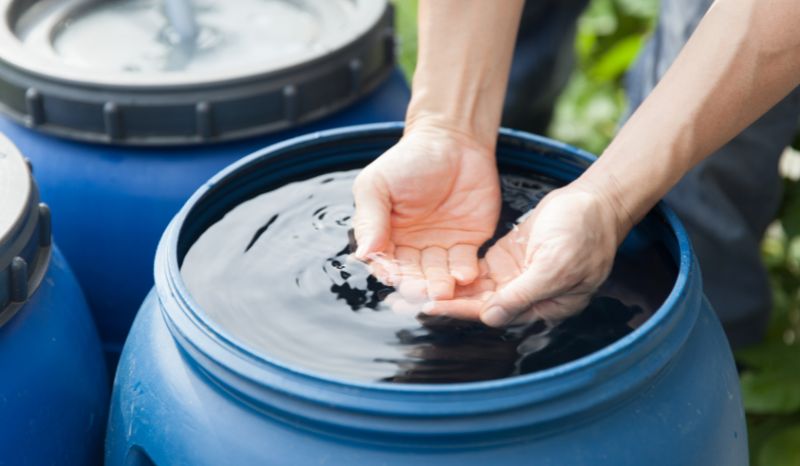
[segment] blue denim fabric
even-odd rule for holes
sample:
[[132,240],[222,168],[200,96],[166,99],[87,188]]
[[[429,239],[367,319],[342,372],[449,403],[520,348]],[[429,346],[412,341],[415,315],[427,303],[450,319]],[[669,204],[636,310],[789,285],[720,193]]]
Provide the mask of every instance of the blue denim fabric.
[[503,126],[543,134],[548,126],[556,99],[565,86],[573,69],[574,61],[574,42],[576,30],[576,20],[590,0],[528,0],[523,10],[520,27],[515,48],[502,122]]
[[[739,347],[756,342],[762,338],[767,326],[771,304],[771,292],[766,271],[760,259],[760,243],[767,226],[774,218],[780,203],[782,186],[778,170],[779,157],[796,132],[800,115],[800,90],[796,90],[730,142],[689,172],[666,197],[667,202],[677,213],[689,231],[702,271],[705,293],[722,321],[732,346]],[[662,0],[658,26],[627,78],[630,113],[643,101],[673,61],[711,4],[712,0]]]
[[[760,258],[759,247],[764,231],[776,214],[781,198],[781,184],[777,166],[780,155],[795,133],[800,115],[800,90],[796,90],[733,140],[686,175],[665,198],[687,227],[702,269],[705,293],[722,321],[732,346],[737,347],[759,341],[765,332],[771,306],[771,293],[765,269]],[[528,0],[525,7],[514,57],[503,121],[505,126],[541,133],[546,129],[557,95],[564,87],[573,68],[575,22],[588,0],[542,1]],[[673,61],[711,4],[713,0],[662,0],[658,25],[627,78],[629,114],[643,101]]]

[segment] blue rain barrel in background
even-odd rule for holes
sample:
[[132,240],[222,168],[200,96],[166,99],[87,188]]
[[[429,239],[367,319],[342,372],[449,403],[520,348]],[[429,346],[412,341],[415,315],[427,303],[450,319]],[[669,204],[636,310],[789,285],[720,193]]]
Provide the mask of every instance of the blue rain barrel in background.
[[392,9],[386,0],[238,1],[210,0],[196,3],[196,36],[183,39],[161,10],[162,0],[128,0],[92,3],[9,0],[3,4],[8,19],[0,28],[0,128],[35,164],[42,197],[53,209],[53,225],[62,248],[84,289],[112,368],[140,303],[152,285],[152,261],[160,235],[183,203],[202,182],[237,159],[264,146],[306,132],[345,125],[402,119],[409,96],[408,86],[395,66]]
[[[579,359],[537,372],[503,379],[442,385],[352,381],[298,367],[249,346],[196,305],[178,270],[189,247],[209,225],[242,201],[290,182],[367,164],[397,141],[403,129],[399,124],[377,124],[320,132],[273,145],[228,167],[195,193],[164,232],[155,259],[155,286],[142,305],[123,351],[114,385],[106,443],[107,465],[191,464],[195,465],[318,464],[398,465],[416,464],[469,465],[504,464],[602,465],[745,465],[748,461],[746,429],[735,364],[720,324],[702,293],[701,277],[685,231],[673,213],[660,205],[633,231],[622,247],[634,252],[643,244],[664,246],[677,271],[667,298],[646,322],[614,343]],[[592,161],[592,156],[552,140],[512,131],[501,131],[497,149],[500,172],[531,171],[565,182],[577,177]]]
[[78,284],[64,258],[51,240],[50,212],[47,206],[40,203],[38,191],[24,159],[8,140],[0,135],[0,465],[65,465],[84,466],[100,463],[109,394],[109,385],[100,342],[88,308]]

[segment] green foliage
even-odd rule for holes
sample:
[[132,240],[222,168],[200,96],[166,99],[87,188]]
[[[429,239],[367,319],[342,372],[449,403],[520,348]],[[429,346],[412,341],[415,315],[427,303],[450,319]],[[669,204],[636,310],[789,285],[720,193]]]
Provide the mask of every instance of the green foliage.
[[749,418],[751,462],[754,466],[800,465],[800,340],[800,234],[800,182],[786,180],[783,200],[778,219],[768,232],[762,244],[762,256],[769,272],[773,288],[773,304],[772,315],[766,341],[756,346],[738,351],[735,356],[743,368],[741,374],[741,384],[745,407]]
[[763,344],[742,350],[737,352],[737,358],[741,365],[746,368],[741,375],[741,387],[747,412],[753,414],[792,414],[800,411],[800,346],[796,345],[787,345],[783,341],[776,339],[767,341]]
[[763,447],[759,450],[756,462],[761,465],[780,466],[795,466],[800,465],[800,423],[795,424],[779,431],[765,440]]
[[785,182],[784,199],[781,209],[781,219],[782,225],[788,236],[793,238],[800,235],[800,183],[796,182]]
[[601,153],[615,133],[617,125],[626,105],[622,82],[625,72],[633,63],[653,24],[659,3],[655,0],[593,0],[579,20],[576,41],[576,49],[578,65],[566,89],[557,103],[553,122],[550,129],[551,136],[596,153]]
[[[786,180],[783,201],[778,221],[769,231],[762,245],[762,252],[773,286],[774,305],[766,342],[737,352],[736,357],[742,368],[741,387],[747,413],[752,466],[800,466],[800,182]],[[601,153],[613,136],[626,105],[622,83],[625,71],[631,66],[654,25],[658,10],[658,0],[593,0],[579,20],[576,42],[577,65],[570,82],[558,101],[550,132],[551,136],[596,153]],[[399,61],[407,77],[412,76],[416,57],[416,26],[417,0],[395,0],[399,38]],[[800,147],[800,136],[795,145]]]
[[417,31],[416,22],[418,6],[417,0],[392,0],[395,7],[395,18],[397,33],[398,47],[397,45],[398,62],[407,79],[410,83],[416,63],[417,41]]
[[748,435],[751,446],[755,445],[758,448],[751,448],[750,455],[750,461],[752,466],[795,466],[799,464],[797,455],[800,451],[797,447],[798,443],[797,430],[800,425],[800,416],[760,416],[749,414],[748,419]]

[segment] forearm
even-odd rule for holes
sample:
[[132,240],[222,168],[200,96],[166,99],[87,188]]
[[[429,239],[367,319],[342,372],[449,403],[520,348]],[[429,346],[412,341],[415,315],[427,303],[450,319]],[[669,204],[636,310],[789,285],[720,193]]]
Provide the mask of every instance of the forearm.
[[419,43],[417,68],[414,75],[411,100],[406,119],[409,128],[427,124],[439,125],[469,135],[485,146],[494,147],[500,120],[511,61],[523,0],[505,0],[500,3],[483,0],[421,0],[419,5],[418,34]]
[[794,0],[719,0],[709,11],[674,63],[651,94],[623,127],[598,161],[580,178],[580,182],[598,189],[619,212],[623,233],[642,217],[693,166],[732,138],[795,88],[800,81],[800,5]]

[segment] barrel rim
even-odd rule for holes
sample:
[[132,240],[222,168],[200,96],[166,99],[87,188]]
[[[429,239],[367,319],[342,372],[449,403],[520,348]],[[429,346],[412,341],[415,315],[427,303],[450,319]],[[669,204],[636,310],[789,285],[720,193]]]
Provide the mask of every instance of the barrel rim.
[[[242,159],[223,170],[197,190],[175,217],[162,237],[156,257],[155,277],[162,313],[174,338],[205,374],[270,412],[276,412],[274,396],[283,396],[281,403],[302,403],[285,409],[277,408],[278,414],[313,419],[316,425],[342,426],[343,422],[337,416],[343,412],[356,413],[364,429],[375,431],[375,417],[388,416],[402,417],[419,424],[421,419],[483,416],[484,425],[465,428],[464,433],[523,427],[504,418],[486,422],[488,414],[525,408],[537,411],[524,424],[549,424],[581,410],[592,412],[619,402],[622,395],[658,375],[684,343],[696,320],[701,298],[700,276],[687,233],[674,213],[661,202],[654,209],[674,235],[678,248],[678,270],[674,286],[662,304],[644,324],[611,345],[574,361],[534,373],[496,380],[447,384],[399,384],[353,381],[292,367],[250,350],[214,326],[189,295],[180,275],[177,252],[181,227],[196,204],[212,189],[238,170],[260,160],[299,146],[362,135],[384,134],[399,137],[403,129],[403,123],[392,122],[353,126],[309,134],[269,146]],[[529,144],[552,151],[560,158],[567,156],[587,164],[596,159],[593,155],[569,145],[520,131],[501,129],[498,144]],[[393,426],[381,425],[388,434],[413,433],[430,435],[439,432],[435,427],[400,424]],[[636,363],[640,374],[628,377],[628,383],[612,387],[602,383],[614,374],[620,374]],[[593,398],[575,404],[575,397],[585,397],[588,390],[593,392]],[[562,404],[555,410],[543,406],[555,400]]]

